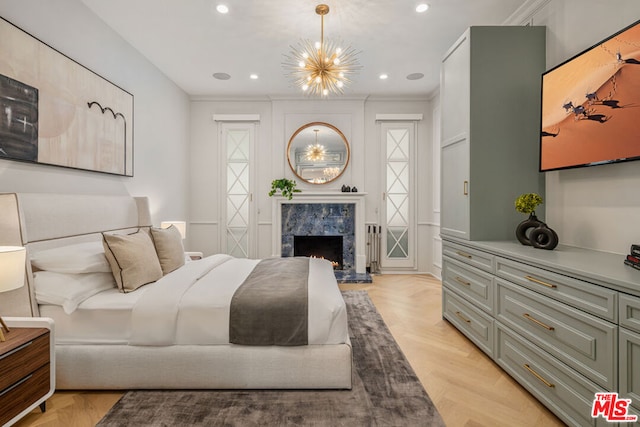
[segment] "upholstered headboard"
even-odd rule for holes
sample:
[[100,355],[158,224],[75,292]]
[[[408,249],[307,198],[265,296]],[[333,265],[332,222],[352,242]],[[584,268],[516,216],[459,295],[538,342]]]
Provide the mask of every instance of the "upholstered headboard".
[[27,250],[27,262],[25,268],[25,286],[16,290],[0,294],[0,315],[13,316],[38,316],[38,311],[34,294],[32,273],[29,255],[40,250],[77,243],[101,239],[101,231],[125,231],[151,225],[151,219],[147,197],[88,195],[24,193],[0,194],[0,246],[10,245],[25,246]]

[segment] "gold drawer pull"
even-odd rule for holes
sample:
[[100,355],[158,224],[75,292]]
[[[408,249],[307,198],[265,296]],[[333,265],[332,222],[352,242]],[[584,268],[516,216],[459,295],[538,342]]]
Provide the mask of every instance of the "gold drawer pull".
[[527,364],[523,364],[524,368],[526,369],[539,380],[548,387],[550,388],[554,388],[556,386],[552,383],[551,383],[545,379]]
[[554,331],[554,327],[548,325],[536,319],[529,314],[528,313],[524,313],[523,316],[524,317],[532,322],[550,331]]
[[528,275],[524,278],[532,282],[545,286],[549,288],[557,288],[557,285],[548,283],[547,283]]
[[467,281],[466,281],[461,278],[457,276],[456,276],[454,280],[459,283],[466,286],[471,286],[471,283]]
[[466,253],[461,251],[456,251],[456,253],[460,256],[465,257],[469,259],[472,259],[472,255]]
[[456,311],[455,314],[458,317],[465,322],[470,324],[471,322],[472,321],[466,318],[466,317],[462,315],[460,311]]

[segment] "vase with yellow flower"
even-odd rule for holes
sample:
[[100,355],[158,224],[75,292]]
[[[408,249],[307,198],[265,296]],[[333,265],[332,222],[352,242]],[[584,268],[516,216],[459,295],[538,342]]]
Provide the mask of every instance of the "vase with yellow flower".
[[530,216],[519,224],[516,229],[516,237],[521,244],[526,245],[530,245],[532,244],[529,238],[529,235],[531,231],[541,225],[542,223],[537,217],[535,213],[536,207],[543,203],[542,197],[536,193],[526,193],[520,195],[515,201],[515,209],[519,212],[530,215]]
[[543,203],[542,197],[536,193],[526,193],[519,196],[515,201],[515,207],[518,212],[529,214],[529,217],[518,225],[516,229],[516,236],[519,242],[525,245],[531,245],[536,248],[551,250],[555,248],[558,244],[559,239],[555,231],[548,227],[547,224],[539,220],[535,213],[536,207]]

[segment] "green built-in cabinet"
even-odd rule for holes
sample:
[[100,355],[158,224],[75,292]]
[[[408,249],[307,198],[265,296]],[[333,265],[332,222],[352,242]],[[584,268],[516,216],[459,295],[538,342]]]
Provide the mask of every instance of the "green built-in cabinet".
[[[538,158],[540,127],[540,91],[541,75],[545,70],[545,27],[519,26],[476,26],[468,29],[449,50],[442,61],[440,94],[441,114],[441,234],[471,240],[491,240],[512,239],[518,222],[525,218],[514,209],[514,200],[519,194],[534,192],[544,195],[544,176],[538,172]],[[541,208],[537,213],[544,214]]]
[[553,251],[542,250],[522,245],[516,241],[471,241],[443,236],[443,316],[564,422],[571,426],[610,425],[603,417],[592,419],[591,412],[595,392],[618,392],[621,398],[632,399],[631,414],[640,413],[640,272],[621,263],[624,256],[585,249],[562,246]]
[[[525,218],[514,209],[514,200],[522,193],[544,193],[544,180],[538,169],[540,84],[545,65],[545,29],[540,27],[470,27],[447,53],[442,62],[441,81],[441,233],[443,242],[442,283],[442,315],[564,422],[573,426],[610,426],[603,417],[592,418],[591,411],[595,392],[618,392],[620,396],[631,400],[630,414],[640,414],[640,272],[623,264],[624,256],[564,246],[548,251],[521,245],[515,238],[516,225]],[[536,213],[543,217],[544,210],[538,209]]]

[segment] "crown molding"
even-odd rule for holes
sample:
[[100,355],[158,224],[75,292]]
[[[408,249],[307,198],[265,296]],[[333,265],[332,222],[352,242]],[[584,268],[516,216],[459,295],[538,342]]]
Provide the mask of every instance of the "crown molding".
[[503,22],[503,25],[532,25],[531,21],[534,15],[540,10],[553,0],[527,0],[511,15]]

